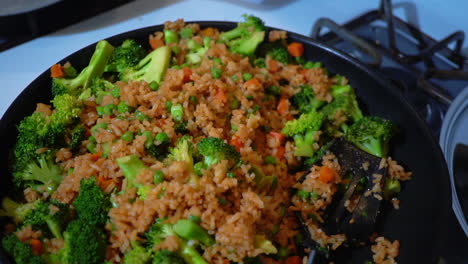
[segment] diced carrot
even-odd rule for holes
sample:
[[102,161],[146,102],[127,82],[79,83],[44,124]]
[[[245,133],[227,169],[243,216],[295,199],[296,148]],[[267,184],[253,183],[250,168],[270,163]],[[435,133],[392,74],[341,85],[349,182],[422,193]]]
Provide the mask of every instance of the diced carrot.
[[100,186],[102,190],[106,190],[107,188],[113,181],[112,179],[105,179],[102,175],[98,177],[98,181],[99,185]]
[[43,249],[42,242],[40,240],[36,239],[30,239],[29,242],[30,246],[31,244],[31,249],[34,254],[37,255],[41,255],[43,253]]
[[261,83],[257,78],[253,78],[245,82],[245,86],[247,87],[254,86],[261,86]]
[[281,115],[283,115],[288,111],[289,107],[289,100],[287,98],[283,97],[279,100],[277,107],[277,112]]
[[284,263],[287,264],[302,264],[302,259],[298,256],[291,256],[286,259]]
[[217,89],[215,96],[216,101],[217,101],[224,104],[225,103],[227,102],[227,98],[225,92],[221,89]]
[[91,160],[93,161],[97,161],[100,157],[101,159],[102,153],[100,152],[96,152],[98,153],[95,153],[91,155]]
[[160,47],[164,46],[164,41],[162,39],[150,38],[149,41],[149,43],[152,49],[154,50]]
[[335,176],[335,171],[332,169],[326,166],[322,166],[320,169],[318,179],[319,180],[322,182],[327,183],[329,183],[333,181]]
[[211,37],[213,36],[215,32],[214,28],[211,27],[207,27],[209,28],[206,28],[200,31],[201,35],[205,37]]
[[190,68],[186,67],[185,67],[181,70],[183,70],[183,81],[184,83],[187,82],[191,81],[191,77],[192,71]]
[[278,148],[277,146],[275,153],[275,157],[277,157],[279,159],[283,159],[285,154],[285,147],[283,146],[279,146]]
[[235,147],[238,152],[240,152],[240,150],[243,146],[243,144],[238,137],[234,136],[235,137],[232,137],[229,143],[231,145]]
[[63,78],[64,76],[64,72],[62,66],[59,64],[54,64],[51,68],[51,77],[54,78]]
[[288,51],[291,56],[298,57],[302,56],[304,52],[304,48],[302,43],[294,42],[293,42],[289,44],[287,48],[288,48]]
[[269,135],[277,140],[281,146],[283,143],[285,138],[284,134],[278,132],[272,131],[268,133],[270,134]]
[[268,68],[269,72],[277,72],[279,69],[279,65],[277,61],[272,59],[269,59],[268,62]]

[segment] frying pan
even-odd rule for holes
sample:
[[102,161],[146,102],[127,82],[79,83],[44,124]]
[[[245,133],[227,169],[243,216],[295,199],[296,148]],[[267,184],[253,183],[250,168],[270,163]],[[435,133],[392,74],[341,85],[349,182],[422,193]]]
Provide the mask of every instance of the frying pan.
[[[362,109],[365,113],[389,119],[399,127],[399,133],[392,139],[390,155],[413,173],[413,179],[403,184],[403,190],[398,197],[401,201],[400,210],[394,210],[389,207],[382,209],[382,218],[377,228],[378,233],[392,240],[399,240],[401,245],[398,263],[436,263],[439,259],[439,251],[444,243],[444,218],[450,213],[451,195],[449,185],[449,178],[445,162],[439,147],[424,122],[391,84],[375,71],[344,54],[304,36],[288,32],[289,41],[303,42],[305,49],[304,58],[314,61],[321,61],[329,72],[346,76],[355,90]],[[8,153],[15,143],[17,134],[16,125],[26,116],[31,114],[38,102],[48,103],[51,98],[50,88],[51,82],[48,69],[41,73],[16,99],[6,112],[0,122],[0,176],[0,195],[13,195],[13,187],[8,169]],[[118,45],[127,38],[131,38],[147,46],[148,35],[163,28],[162,24],[120,34],[107,39],[112,45]],[[366,260],[372,260],[369,247],[350,251],[338,252],[337,263],[362,263]],[[92,44],[63,59],[60,63],[70,61],[76,68],[81,69],[87,65],[96,45]],[[224,31],[234,28],[237,24],[232,22],[194,21],[202,27],[214,27]],[[0,255],[0,262],[6,259],[3,251]]]

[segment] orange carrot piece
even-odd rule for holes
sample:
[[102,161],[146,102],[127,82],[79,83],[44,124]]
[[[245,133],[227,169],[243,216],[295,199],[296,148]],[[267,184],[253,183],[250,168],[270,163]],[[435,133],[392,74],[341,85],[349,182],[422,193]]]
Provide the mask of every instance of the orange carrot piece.
[[256,78],[253,78],[245,82],[245,86],[247,87],[252,86],[261,86],[261,82]]
[[334,180],[335,174],[334,170],[326,166],[322,166],[320,169],[318,178],[321,182],[328,183],[332,182]]
[[149,41],[149,43],[152,49],[154,50],[160,47],[164,46],[164,41],[162,39],[150,38]]
[[286,259],[284,263],[287,264],[302,264],[302,259],[298,256],[291,256]]
[[279,69],[279,65],[277,61],[272,59],[271,59],[269,60],[268,61],[268,66],[269,72],[277,72]]
[[235,137],[232,137],[229,143],[231,145],[235,147],[238,152],[240,152],[240,150],[243,146],[243,144],[238,137],[234,136]]
[[289,100],[287,98],[283,97],[279,100],[277,107],[277,112],[281,115],[283,115],[288,111],[289,107]]
[[291,56],[298,57],[302,56],[304,52],[304,48],[302,43],[294,42],[293,42],[289,44],[287,48],[288,48],[288,51]]
[[285,147],[283,146],[279,146],[278,148],[277,146],[275,153],[275,157],[277,157],[279,159],[283,159],[285,154]]
[[34,254],[37,255],[41,255],[43,252],[43,246],[41,241],[37,239],[32,239],[28,241],[31,246],[31,249]]
[[102,153],[100,152],[96,152],[98,153],[95,153],[91,155],[91,160],[93,161],[97,161],[100,157],[101,159]]
[[55,64],[50,68],[51,72],[51,77],[54,78],[62,78],[64,77],[64,73],[63,68],[60,64]]
[[270,130],[269,135],[277,140],[280,144],[281,146],[283,143],[285,138],[284,134],[278,132],[272,131],[271,132]]
[[186,67],[185,67],[181,70],[183,70],[183,82],[185,83],[191,81],[191,77],[192,71],[190,68]]
[[224,104],[225,103],[227,102],[227,98],[225,92],[221,89],[217,89],[217,91],[215,95],[215,99],[219,102]]

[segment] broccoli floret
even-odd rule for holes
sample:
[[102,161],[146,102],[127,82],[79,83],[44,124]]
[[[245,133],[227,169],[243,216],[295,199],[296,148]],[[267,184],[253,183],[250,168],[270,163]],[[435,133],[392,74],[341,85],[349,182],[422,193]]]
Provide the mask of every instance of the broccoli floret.
[[215,241],[207,232],[207,231],[194,222],[190,220],[186,219],[180,219],[173,225],[173,229],[175,233],[186,240],[195,240],[200,241],[203,245],[208,246],[214,245]]
[[198,186],[198,182],[199,178],[197,174],[195,173],[194,168],[193,153],[194,155],[194,147],[191,141],[191,137],[186,135],[178,139],[177,143],[175,147],[171,149],[168,158],[171,160],[178,161],[182,161],[186,163],[188,168],[191,171],[190,175],[189,183],[194,184],[192,185]]
[[356,122],[350,126],[345,134],[345,139],[351,142],[355,145],[362,150],[367,152],[373,155],[383,158],[387,156],[389,148],[389,141],[392,135],[394,130],[394,126],[392,122],[379,117],[367,116],[360,119]]
[[41,200],[37,204],[34,209],[29,212],[24,219],[24,225],[30,225],[36,230],[40,230],[46,234],[51,233],[54,237],[58,238],[62,238],[62,233],[71,218],[70,209],[67,204],[63,204],[55,200],[51,200],[47,202]]
[[104,226],[107,221],[108,217],[108,212],[111,206],[110,197],[104,193],[97,183],[95,177],[91,177],[87,179],[82,179],[80,183],[80,190],[78,195],[73,202],[73,206],[74,206],[78,216],[78,218],[88,223],[93,225]]
[[13,257],[15,263],[20,264],[45,264],[45,262],[38,256],[33,253],[31,247],[28,243],[24,243],[19,240],[15,233],[10,235],[6,236],[2,239],[2,245],[6,252]]
[[237,27],[229,31],[225,32],[220,35],[220,40],[225,43],[229,47],[232,52],[238,53],[244,55],[252,55],[255,51],[258,45],[263,42],[265,35],[265,29],[264,22],[260,18],[250,15],[243,15],[245,21],[238,23]]
[[104,230],[86,222],[86,221],[78,219],[69,223],[64,233],[64,246],[60,251],[61,259],[61,263],[72,264],[80,263],[95,264],[99,264],[103,263],[105,258],[107,238]]
[[203,46],[195,42],[196,41],[192,39],[188,39],[186,44],[189,50],[189,52],[186,56],[185,58],[187,63],[191,65],[196,65],[200,63],[201,62],[204,55],[209,48],[210,48],[211,38],[207,37],[206,36],[203,40]]
[[[68,127],[75,123],[81,112],[81,104],[77,102],[76,98],[70,95],[62,95],[54,97],[53,103],[55,110],[49,117],[41,113],[35,113],[21,121],[18,127],[18,137],[13,152],[13,173],[15,183],[19,186],[29,179],[23,179],[23,176],[28,177],[32,169],[37,172],[36,168],[50,169],[51,175],[47,178],[45,174],[37,180],[45,183],[52,179],[53,183],[58,183],[57,173],[51,173],[56,172],[60,173],[53,164],[53,157],[47,157],[48,162],[44,163],[44,157],[41,157],[36,151],[41,148],[46,147],[50,149],[55,149],[64,144],[64,138]],[[43,166],[48,164],[48,168]],[[36,163],[40,163],[38,167]]]
[[123,43],[114,50],[110,58],[108,63],[105,68],[105,72],[122,72],[128,68],[132,67],[138,64],[139,61],[145,57],[146,53],[145,49],[133,39],[128,39],[123,41]]
[[[172,236],[177,235],[173,229],[173,225],[166,223],[161,219],[157,218],[150,228],[146,234],[147,241],[150,248],[153,248],[157,245],[165,240],[167,236]],[[186,263],[191,264],[205,264],[207,263],[194,247],[195,245],[191,243],[190,245],[183,239],[181,239],[179,249],[177,253],[184,259]]]
[[154,253],[152,264],[184,264],[186,263],[183,258],[176,253],[168,250],[161,250]]
[[[331,87],[331,91],[333,98],[332,102],[322,108],[321,112],[326,116],[327,120],[333,121],[337,112],[339,111],[349,119],[353,122],[355,122],[363,117],[362,111],[360,109],[356,97],[355,93],[349,85],[341,86],[336,85]],[[341,125],[342,132],[346,132],[347,127],[346,123]]]
[[70,130],[68,140],[69,138],[68,144],[68,148],[73,151],[76,151],[80,146],[83,140],[85,140],[86,136],[86,129],[83,124],[79,124]]
[[41,185],[45,187],[46,191],[53,192],[61,182],[63,178],[61,168],[53,162],[54,156],[51,151],[48,151],[39,155],[37,159],[32,158],[23,170],[14,174],[17,180],[37,187]]
[[132,248],[131,250],[125,253],[123,263],[126,264],[146,264],[150,262],[152,253],[151,252],[151,251],[143,247],[138,243],[134,241],[132,243],[131,241]]
[[315,151],[313,147],[314,142],[314,136],[317,131],[321,128],[324,117],[323,113],[313,111],[308,113],[303,114],[297,119],[292,120],[287,122],[281,132],[287,136],[294,138],[296,149],[294,153],[295,156],[312,157]]
[[291,60],[291,57],[288,52],[287,47],[284,43],[278,41],[276,42],[265,42],[260,45],[256,53],[257,57],[263,57],[269,56],[273,59],[284,64],[289,64]]
[[209,138],[204,138],[199,141],[197,145],[198,150],[200,154],[204,156],[204,160],[205,164],[209,167],[221,161],[222,160],[226,160],[230,161],[233,166],[238,163],[240,159],[240,155],[234,147],[224,142],[222,139],[214,137],[207,137]]
[[123,81],[127,81],[131,80],[138,81],[145,81],[148,83],[154,82],[158,84],[162,81],[165,73],[169,65],[171,56],[171,51],[170,47],[166,46],[162,46],[153,51],[141,60],[139,62],[136,66],[127,69],[123,71],[120,75],[120,79]]
[[147,134],[146,132],[147,139],[145,142],[145,148],[148,153],[154,157],[155,157],[160,160],[163,160],[167,155],[169,151],[169,147],[171,142],[170,139],[166,133],[163,132],[157,133],[153,141],[152,136],[150,132],[148,132]]
[[96,48],[93,54],[87,67],[82,70],[79,75],[72,79],[58,78],[52,78],[52,91],[53,95],[58,95],[67,93],[73,95],[78,95],[82,93],[82,91],[90,86],[94,78],[99,77],[103,74],[105,66],[106,66],[115,48],[105,40],[102,40],[97,43]]
[[291,101],[292,105],[296,107],[300,112],[301,113],[308,113],[312,111],[316,110],[325,104],[325,101],[322,101],[316,98],[313,90],[311,86],[309,85],[302,85],[299,87],[300,91],[294,95],[291,99]]
[[122,171],[127,181],[126,188],[128,189],[133,188],[137,188],[137,193],[141,199],[146,199],[146,196],[150,189],[146,186],[138,182],[137,181],[137,177],[140,172],[144,169],[150,169],[135,155],[130,155],[119,158],[116,160],[118,165]]
[[23,222],[25,218],[31,211],[37,207],[41,200],[37,200],[33,202],[24,204],[19,203],[15,201],[8,197],[6,197],[2,199],[2,209],[0,209],[0,217],[9,217],[13,219],[15,223],[19,224]]

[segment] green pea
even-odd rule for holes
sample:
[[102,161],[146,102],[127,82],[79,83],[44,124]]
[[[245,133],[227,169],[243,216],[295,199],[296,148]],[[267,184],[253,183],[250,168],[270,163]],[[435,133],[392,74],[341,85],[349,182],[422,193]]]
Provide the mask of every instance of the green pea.
[[310,192],[303,190],[298,190],[296,193],[297,196],[304,200],[307,200],[310,196]]
[[231,124],[231,130],[235,132],[238,131],[238,127],[234,124]]
[[159,145],[162,143],[167,142],[169,142],[169,137],[165,132],[161,132],[157,134],[154,139],[156,144]]
[[214,59],[213,57],[213,62],[216,64],[223,65],[222,60],[220,58],[216,57]]
[[178,36],[174,31],[170,30],[164,30],[164,34],[165,42],[166,44],[173,43],[177,43],[179,40]]
[[266,164],[270,164],[275,165],[276,163],[276,161],[275,157],[271,156],[266,156],[264,160],[264,161]]
[[251,113],[253,114],[259,111],[261,108],[259,105],[254,105],[252,108]]
[[252,79],[253,77],[254,76],[250,73],[243,73],[242,76],[244,80],[244,81],[248,81]]
[[158,184],[163,182],[164,180],[164,173],[160,170],[156,170],[154,174],[153,179],[154,184]]
[[104,106],[97,106],[96,109],[96,111],[99,116],[103,116],[105,114],[104,111]]
[[236,81],[237,83],[238,79],[237,75],[232,75],[231,78],[235,83]]
[[124,113],[128,113],[131,112],[132,108],[132,107],[129,106],[125,101],[121,101],[117,106],[117,111],[122,114]]
[[125,141],[129,142],[133,141],[134,137],[134,136],[133,132],[129,131],[126,131],[121,137],[122,140]]
[[318,68],[322,66],[321,62],[315,62],[309,61],[307,62],[302,66],[306,69]]
[[114,110],[116,109],[116,106],[113,104],[109,104],[105,106],[104,107],[104,113],[107,115],[112,115]]
[[182,39],[184,39],[191,38],[193,35],[193,30],[190,28],[182,28],[180,31],[180,35]]
[[227,177],[232,178],[236,178],[236,175],[232,172],[228,172],[227,175]]
[[171,115],[175,121],[181,122],[183,119],[183,108],[181,104],[178,104],[171,106],[171,111],[170,109]]
[[154,91],[158,91],[159,89],[159,85],[156,81],[152,81],[149,85],[150,89]]
[[149,118],[149,117],[140,111],[138,110],[136,110],[134,114],[135,114],[135,116],[138,120],[143,121]]
[[190,220],[196,223],[200,223],[201,222],[201,218],[198,216],[191,214],[190,214],[188,218]]
[[217,79],[221,78],[222,74],[222,70],[221,69],[214,66],[211,69],[211,73],[213,78],[216,79]]

